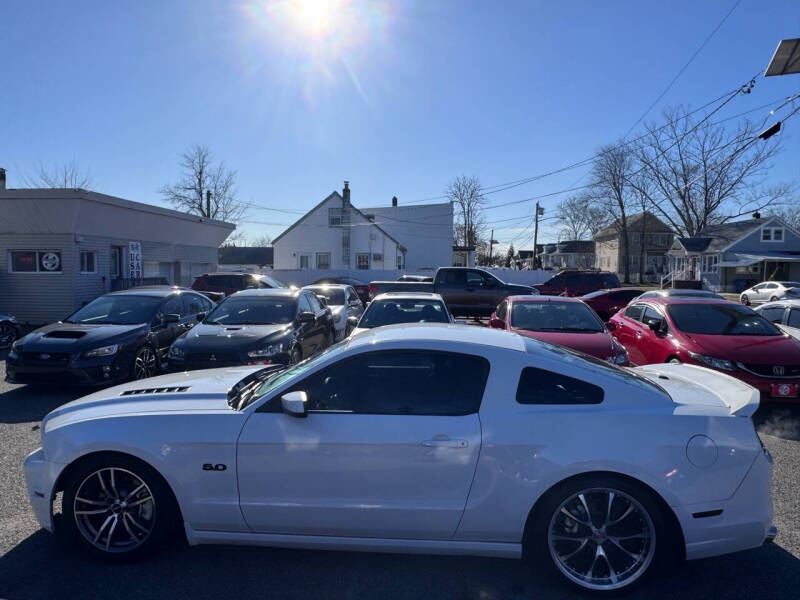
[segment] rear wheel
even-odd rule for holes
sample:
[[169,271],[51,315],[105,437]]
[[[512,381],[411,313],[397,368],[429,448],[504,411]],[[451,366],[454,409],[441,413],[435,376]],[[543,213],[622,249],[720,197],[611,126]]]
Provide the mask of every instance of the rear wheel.
[[137,557],[148,553],[172,538],[178,530],[181,519],[171,492],[161,477],[149,466],[131,457],[108,455],[101,455],[85,462],[73,470],[65,484],[62,503],[64,516],[62,522],[68,538],[84,550],[96,556],[117,560]]
[[661,559],[668,546],[661,510],[649,492],[633,483],[610,476],[590,476],[570,481],[550,492],[537,512],[528,541],[534,554],[546,561],[569,583],[586,591],[609,594],[628,588],[643,579]]
[[751,302],[749,298],[746,294],[743,294],[741,297],[741,301],[744,305],[749,306],[750,306]]
[[772,296],[770,299],[771,302],[774,302],[778,300],[778,297],[776,296]]
[[5,321],[0,322],[0,347],[10,346],[18,337],[16,329],[12,323]]
[[675,357],[670,357],[666,362],[673,364],[682,364],[682,362],[679,358]]

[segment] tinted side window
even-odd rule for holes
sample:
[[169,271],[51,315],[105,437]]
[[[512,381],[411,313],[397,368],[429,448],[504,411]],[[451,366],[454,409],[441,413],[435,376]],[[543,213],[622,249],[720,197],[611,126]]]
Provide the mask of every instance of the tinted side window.
[[608,287],[619,287],[620,283],[619,278],[614,274],[608,273],[610,274],[602,274],[600,275],[602,283]]
[[663,317],[658,311],[648,305],[645,309],[642,320],[647,326],[651,323],[655,323],[663,321]]
[[189,315],[194,315],[202,312],[206,312],[211,309],[210,301],[196,294],[184,293],[182,295],[185,308],[185,313]]
[[637,305],[633,305],[626,308],[624,315],[628,318],[635,320],[640,320],[644,309],[644,305],[638,304]]
[[603,401],[604,393],[602,388],[584,381],[553,372],[532,367],[526,367],[522,371],[518,385],[516,396],[517,402],[521,404],[540,404],[553,405],[576,404],[598,404]]
[[465,276],[465,272],[460,270],[450,270],[445,272],[444,283],[448,285],[464,285],[466,281]]
[[501,320],[506,320],[507,306],[507,301],[503,301],[498,307],[496,313],[497,318]]
[[174,295],[169,297],[165,303],[162,307],[161,311],[164,315],[175,314],[182,316],[186,315],[182,300],[180,295]]
[[318,312],[322,310],[322,306],[319,301],[316,295],[310,294],[305,295],[305,296],[311,307],[312,312]]
[[[769,307],[761,310],[760,313],[763,317],[774,323],[781,323],[784,315],[785,309],[784,307]],[[793,310],[792,313],[798,312],[797,310]]]
[[298,308],[297,313],[305,312],[314,312],[310,304],[309,303],[307,295],[303,294],[298,299]]
[[577,286],[581,285],[582,281],[582,277],[580,273],[569,273],[564,276],[564,282],[566,286]]
[[800,328],[800,309],[791,309],[789,315],[787,322],[787,325],[793,327]]
[[344,360],[313,375],[293,388],[306,391],[308,395],[308,410],[321,412],[342,411],[360,414],[454,415],[464,415],[478,412],[489,371],[489,361],[479,356],[429,351],[381,351],[367,353]]

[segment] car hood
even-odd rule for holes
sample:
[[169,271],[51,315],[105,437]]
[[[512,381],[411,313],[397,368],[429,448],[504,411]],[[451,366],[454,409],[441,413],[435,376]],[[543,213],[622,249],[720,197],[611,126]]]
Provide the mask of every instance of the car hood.
[[511,331],[527,337],[567,347],[604,360],[613,354],[613,339],[610,333],[606,332],[588,333],[550,332],[540,332],[512,329]]
[[534,286],[529,286],[513,284],[506,284],[508,289],[509,295],[538,295],[539,291],[538,287]]
[[225,326],[221,325],[199,324],[182,336],[176,343],[181,347],[185,349],[197,350],[206,349],[217,351],[231,351],[241,348],[248,348],[268,340],[280,338],[291,330],[291,324],[263,325],[237,325]]
[[738,362],[756,364],[800,364],[800,344],[789,335],[763,336],[736,336],[689,334],[683,334],[695,347],[686,349],[706,355]]
[[264,367],[244,366],[168,374],[140,381],[135,381],[102,390],[63,405],[49,413],[42,422],[42,431],[46,433],[64,425],[81,421],[127,415],[196,412],[228,412],[232,410],[227,403],[227,391],[244,377]]
[[58,322],[37,329],[24,337],[21,342],[23,351],[32,351],[61,352],[72,353],[119,342],[127,338],[143,335],[148,331],[148,324],[121,325],[101,324],[77,324]]

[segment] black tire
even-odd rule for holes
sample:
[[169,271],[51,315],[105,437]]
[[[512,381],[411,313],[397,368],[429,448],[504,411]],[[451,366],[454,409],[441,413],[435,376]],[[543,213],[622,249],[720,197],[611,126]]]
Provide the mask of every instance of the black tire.
[[18,338],[18,332],[14,324],[7,321],[0,322],[0,348],[10,347]]
[[679,358],[672,356],[667,359],[666,363],[678,364],[682,364],[682,362]]
[[[152,467],[137,459],[123,454],[109,453],[90,457],[72,468],[64,484],[59,532],[66,541],[95,557],[115,561],[134,560],[146,556],[178,539],[182,519],[172,492],[162,478]],[[85,511],[105,511],[95,514],[84,514]],[[95,534],[97,542],[90,539]]]
[[774,296],[770,298],[770,302],[773,302],[778,301],[778,297],[776,296]]
[[747,306],[750,306],[751,304],[749,297],[745,294],[744,293],[741,297],[741,303]]
[[[660,503],[647,488],[629,480],[609,474],[598,474],[574,478],[553,488],[539,502],[528,523],[523,541],[526,559],[533,560],[538,564],[546,563],[552,573],[567,585],[593,594],[608,597],[628,591],[665,566],[674,555],[674,543],[665,524],[665,518]],[[578,512],[577,497],[582,492],[590,517],[588,521],[594,529],[565,517],[562,507]],[[614,493],[610,515],[603,516],[610,492]],[[588,575],[581,573],[589,562],[588,578],[596,583],[581,580]],[[648,532],[648,536],[634,536],[639,527]],[[610,576],[613,562],[616,566],[616,583]],[[600,530],[594,527],[594,522],[606,519]],[[618,568],[625,565],[625,560],[632,562],[627,570]],[[574,536],[566,535],[569,526],[576,532]],[[579,514],[569,513],[579,518],[585,516],[585,511]],[[629,506],[635,507],[631,513],[626,512]],[[565,536],[556,535],[564,530]]]
[[156,350],[149,345],[144,345],[135,352],[130,366],[129,379],[134,380],[139,380],[148,378],[157,375],[159,370],[158,357]]

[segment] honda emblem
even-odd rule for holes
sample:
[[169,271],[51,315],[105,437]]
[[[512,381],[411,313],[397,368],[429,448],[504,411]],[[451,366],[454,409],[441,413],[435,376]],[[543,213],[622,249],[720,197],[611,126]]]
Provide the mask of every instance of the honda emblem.
[[785,367],[783,366],[773,366],[772,371],[773,369],[773,374],[776,376],[783,376],[785,373]]

